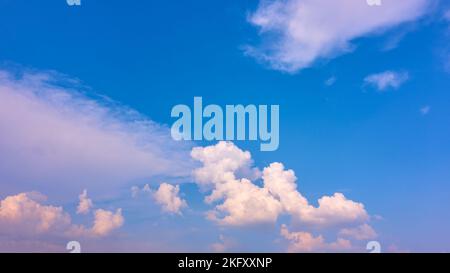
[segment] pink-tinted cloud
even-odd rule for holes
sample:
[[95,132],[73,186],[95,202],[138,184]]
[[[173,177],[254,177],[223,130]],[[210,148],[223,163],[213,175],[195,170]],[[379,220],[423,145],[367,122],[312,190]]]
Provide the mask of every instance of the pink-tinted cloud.
[[158,189],[152,194],[154,199],[156,203],[160,205],[163,211],[166,212],[176,214],[181,214],[181,210],[186,207],[187,207],[187,203],[184,199],[180,198],[179,193],[180,190],[178,185],[175,186],[167,183],[161,183]]
[[216,145],[205,147],[197,147],[193,149],[191,154],[193,158],[199,161],[204,165],[194,171],[194,178],[202,185],[209,184],[212,189],[211,194],[204,199],[209,203],[223,201],[208,213],[208,218],[222,225],[245,225],[263,223],[275,223],[280,215],[285,214],[291,215],[294,219],[304,224],[319,226],[328,226],[364,222],[369,218],[363,204],[349,200],[341,193],[336,193],[331,196],[324,196],[318,200],[319,206],[314,208],[305,197],[297,190],[296,177],[293,170],[285,170],[282,163],[273,163],[264,169],[262,174],[263,188],[255,184],[248,178],[237,178],[236,174],[242,168],[251,169],[251,153],[242,151],[231,142],[220,142]]
[[16,192],[36,189],[47,192],[58,191],[58,198],[68,199],[85,187],[97,194],[107,194],[133,180],[155,176],[170,177],[186,177],[190,175],[189,147],[184,143],[177,143],[171,139],[169,130],[140,115],[131,109],[118,105],[105,98],[93,99],[84,95],[79,83],[55,73],[41,73],[27,72],[17,75],[4,71],[0,71],[0,130],[2,134],[0,141],[0,168],[1,178],[11,182],[0,184],[0,191],[5,192]]
[[308,232],[299,231],[295,232],[290,232],[286,225],[282,225],[280,233],[289,243],[288,248],[288,252],[331,252],[348,251],[352,249],[352,245],[350,241],[342,238],[338,238],[335,242],[327,243],[322,235],[316,236]]
[[85,214],[89,213],[90,209],[93,207],[93,203],[91,199],[89,199],[87,194],[87,190],[85,189],[79,196],[79,204],[77,208],[77,213],[80,214]]
[[[94,222],[91,228],[73,223],[72,218],[62,207],[43,204],[46,200],[46,196],[36,192],[29,193],[21,193],[9,196],[0,201],[0,250],[12,250],[21,246],[43,245],[54,246],[54,241],[60,239],[64,240],[85,238],[93,239],[108,236],[123,225],[124,221],[120,208],[115,212],[99,209],[94,212]],[[7,245],[15,245],[16,247],[8,249]],[[42,250],[46,251],[47,247]]]
[[92,228],[89,232],[90,232],[95,236],[104,236],[110,234],[114,230],[122,226],[124,222],[124,218],[123,218],[121,209],[117,209],[116,213],[101,209],[95,210],[95,217],[94,224]]
[[373,239],[377,237],[377,233],[376,232],[371,226],[366,223],[365,224],[358,226],[354,228],[346,228],[342,229],[339,233],[340,236],[349,238],[353,238],[357,240],[368,240]]

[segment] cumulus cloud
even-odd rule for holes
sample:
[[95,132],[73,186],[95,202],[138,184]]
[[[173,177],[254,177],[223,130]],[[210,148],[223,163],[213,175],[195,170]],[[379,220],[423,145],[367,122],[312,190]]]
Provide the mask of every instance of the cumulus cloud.
[[345,237],[353,238],[357,240],[368,240],[373,239],[377,237],[377,234],[375,230],[369,225],[365,223],[361,225],[354,228],[346,228],[342,229],[339,233],[340,236]]
[[171,139],[169,129],[153,122],[132,110],[103,97],[95,97],[76,81],[53,72],[40,73],[36,72],[21,72],[16,74],[3,70],[0,74],[0,130],[2,134],[0,141],[0,168],[1,178],[12,182],[0,184],[0,191],[19,192],[28,190],[32,186],[29,181],[37,181],[39,186],[38,190],[47,192],[58,191],[58,197],[67,199],[77,193],[79,188],[89,186],[90,190],[102,194],[106,186],[110,191],[134,180],[148,178],[154,176],[172,178],[189,176],[191,168],[189,158],[190,145],[185,142],[176,142]]
[[74,224],[69,214],[60,206],[45,205],[46,196],[36,192],[31,192],[8,196],[0,201],[0,235],[2,235],[0,245],[13,242],[9,240],[4,241],[4,238],[14,238],[14,242],[23,245],[30,245],[27,243],[38,242],[51,244],[51,240],[57,238],[64,238],[68,239],[81,238],[95,238],[108,236],[115,230],[122,226],[124,219],[119,208],[115,213],[101,209],[95,210],[94,225],[90,228],[80,225]]
[[196,181],[200,185],[208,185],[213,188],[212,193],[204,199],[208,203],[212,203],[220,200],[224,200],[222,204],[217,205],[214,210],[208,212],[208,218],[220,224],[227,225],[249,225],[254,224],[275,222],[282,209],[281,204],[272,196],[266,188],[259,187],[246,178],[238,179],[236,173],[242,169],[249,169],[252,162],[250,153],[247,151],[242,151],[232,143],[222,141],[215,145],[206,147],[197,147],[193,148],[191,155],[194,159],[202,162],[203,166],[194,170],[193,175]]
[[383,72],[369,75],[364,79],[364,83],[368,85],[370,85],[376,88],[381,92],[385,91],[390,88],[396,89],[398,88],[409,79],[409,73],[405,72],[385,71]]
[[316,208],[309,208],[302,212],[300,218],[303,222],[310,223],[317,225],[336,225],[348,223],[361,222],[366,220],[369,218],[363,204],[349,200],[341,193],[336,193],[332,196],[325,196],[319,199],[318,202],[319,206]]
[[324,196],[318,200],[319,207],[315,207],[309,204],[306,198],[297,190],[296,178],[293,170],[285,170],[281,163],[273,163],[264,169],[263,174],[264,187],[268,189],[272,195],[276,197],[283,206],[285,211],[291,215],[297,220],[303,223],[320,226],[326,226],[357,222],[361,222],[368,219],[368,215],[363,204],[349,200],[341,193],[336,193],[332,196]]
[[89,213],[90,209],[92,208],[93,204],[92,200],[88,198],[87,194],[87,190],[85,189],[79,196],[79,204],[77,208],[77,213],[80,214],[85,214]]
[[209,183],[212,187],[211,194],[206,197],[205,201],[210,204],[220,202],[207,214],[208,218],[222,225],[238,226],[265,223],[275,223],[281,214],[291,215],[299,223],[322,227],[355,223],[361,223],[369,219],[363,204],[349,200],[341,193],[336,193],[331,196],[324,196],[318,200],[319,207],[314,207],[297,189],[296,177],[293,170],[285,170],[282,163],[272,163],[262,171],[263,187],[259,186],[247,178],[237,178],[236,173],[241,167],[249,169],[252,161],[250,153],[241,150],[232,143],[222,141],[215,145],[206,147],[195,147],[191,154],[193,158],[202,162],[203,166],[193,171],[195,181],[202,185]]
[[349,250],[353,247],[350,241],[345,239],[339,238],[334,242],[330,243],[325,242],[325,240],[322,235],[316,236],[308,232],[304,232],[300,231],[296,232],[290,232],[286,225],[282,225],[280,233],[283,237],[289,241],[288,252],[320,252],[329,251],[333,252],[340,251]]
[[179,197],[179,185],[175,186],[167,183],[162,183],[157,190],[153,193],[153,197],[155,200],[155,202],[161,206],[162,210],[169,213],[180,214],[182,209],[188,206],[185,200]]
[[208,212],[208,219],[212,220],[222,225],[240,226],[264,223],[274,223],[282,211],[282,206],[266,189],[257,186],[247,179],[241,179],[239,180],[231,180],[225,183],[217,184],[215,189],[210,196],[205,199],[209,203],[215,202],[223,199],[223,203],[217,205],[214,210]]
[[367,5],[366,1],[356,0],[342,0],[338,1],[320,0],[277,0],[273,1],[261,0],[258,9],[249,16],[249,22],[259,29],[259,34],[264,36],[263,43],[257,47],[251,46],[247,47],[246,53],[260,60],[269,64],[271,68],[289,72],[294,72],[310,66],[319,59],[328,59],[353,50],[353,41],[358,38],[380,33],[386,30],[417,19],[427,12],[430,1],[424,0],[413,0],[405,1],[385,0],[381,6],[374,7]]
[[259,176],[259,170],[250,167],[253,163],[251,155],[248,151],[242,151],[230,142],[225,142],[221,141],[216,145],[204,147],[194,147],[191,152],[191,157],[203,164],[203,166],[194,170],[193,173],[197,183],[202,186],[209,185],[213,185],[221,183],[235,177],[235,173],[246,174],[251,174],[250,176],[255,178]]
[[[348,199],[341,193],[320,197],[317,206],[312,205],[301,193],[297,188],[297,178],[293,170],[286,169],[282,163],[272,163],[256,176],[252,178],[237,176],[241,169],[254,170],[251,155],[248,151],[241,150],[231,142],[220,141],[215,145],[204,147],[194,147],[191,153],[192,158],[199,161],[203,164],[193,171],[194,180],[201,186],[207,185],[211,193],[205,197],[205,202],[215,206],[207,214],[207,218],[223,226],[246,226],[260,224],[276,224],[283,214],[291,217],[293,228],[300,227],[306,229],[320,231],[326,229],[340,231],[335,242],[327,242],[321,234],[316,236],[312,233],[303,230],[290,231],[285,223],[281,226],[281,234],[288,242],[288,251],[293,252],[328,251],[341,251],[354,249],[350,240],[373,237],[376,233],[367,223],[370,218],[363,204]],[[222,244],[218,243],[214,245],[220,252]],[[257,182],[261,178],[262,184]]]
[[55,233],[60,234],[64,233],[71,228],[71,217],[60,207],[40,204],[45,201],[46,197],[37,193],[20,193],[20,194],[9,196],[0,201],[0,233],[5,234],[17,234],[29,236],[51,233]]
[[123,218],[121,209],[117,209],[115,213],[113,212],[101,209],[95,210],[95,218],[93,227],[90,231],[93,235],[98,236],[105,236],[109,234],[114,230],[122,226],[124,222],[124,218]]

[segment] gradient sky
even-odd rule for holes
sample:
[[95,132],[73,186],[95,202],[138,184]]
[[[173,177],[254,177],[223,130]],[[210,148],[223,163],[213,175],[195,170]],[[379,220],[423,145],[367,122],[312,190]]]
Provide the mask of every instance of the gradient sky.
[[[406,0],[384,0],[381,7],[365,7],[365,0],[342,0],[343,8],[336,11],[345,17],[346,10],[373,9],[371,16],[353,17],[355,27],[332,13],[335,9],[324,7],[323,12],[335,27],[318,34],[321,29],[312,27],[308,33],[286,31],[286,22],[317,24],[314,16],[278,11],[266,5],[272,2],[282,5],[305,5],[313,15],[317,10],[308,0],[266,1],[118,1],[82,0],[82,6],[70,7],[63,1],[0,0],[0,58],[2,74],[42,74],[64,79],[65,83],[57,86],[70,93],[82,89],[83,100],[103,101],[106,96],[121,106],[101,106],[107,109],[133,109],[146,119],[163,126],[171,126],[170,110],[178,103],[192,105],[194,96],[202,96],[204,104],[280,104],[280,148],[274,152],[259,152],[259,143],[242,141],[233,143],[239,148],[250,152],[255,166],[262,169],[273,162],[282,162],[285,168],[295,171],[299,191],[315,206],[322,196],[341,192],[350,200],[363,203],[384,251],[450,251],[450,106],[450,13],[446,1]],[[77,238],[88,251],[287,251],[289,242],[279,234],[281,225],[289,222],[289,216],[281,216],[274,225],[222,226],[205,218],[205,212],[213,207],[203,201],[205,194],[188,175],[197,163],[190,160],[189,151],[192,146],[214,145],[210,142],[166,144],[164,128],[154,129],[147,140],[165,160],[161,169],[145,172],[146,161],[133,160],[142,154],[107,154],[129,150],[121,146],[115,150],[108,145],[97,152],[107,157],[123,156],[127,159],[102,165],[102,157],[96,158],[100,163],[89,169],[67,159],[56,169],[40,169],[35,151],[24,147],[22,158],[8,148],[22,143],[12,141],[16,127],[7,127],[4,117],[1,129],[12,133],[0,141],[0,199],[35,190],[49,197],[45,204],[63,207],[71,216],[73,222],[89,225],[94,215],[76,214],[79,194],[86,188],[97,209],[122,210],[124,222],[109,238]],[[0,250],[65,251],[66,237],[46,235],[11,236],[0,220]],[[181,214],[164,213],[153,199],[142,193],[132,199],[130,187],[148,184],[155,190],[161,182],[180,185],[179,194],[187,205]],[[316,236],[323,235],[328,243],[337,237],[331,230],[307,229]],[[11,112],[16,122],[32,122],[6,107],[5,100],[0,105]],[[21,88],[33,86],[15,79],[4,85],[16,83]],[[355,243],[356,250],[364,251],[366,240]],[[393,17],[378,15],[389,9],[395,10]],[[129,128],[126,121],[122,121],[134,136],[148,137]],[[294,34],[313,42],[295,41]],[[159,160],[148,159],[149,164],[160,164]],[[306,57],[297,57],[309,50],[313,51]],[[104,119],[103,114],[95,114],[94,119]],[[79,105],[73,102],[74,114]],[[54,129],[55,136],[64,133]],[[310,19],[296,19],[300,15]]]

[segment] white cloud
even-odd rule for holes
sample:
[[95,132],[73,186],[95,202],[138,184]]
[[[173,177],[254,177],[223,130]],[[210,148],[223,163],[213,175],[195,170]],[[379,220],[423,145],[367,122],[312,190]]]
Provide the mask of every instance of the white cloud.
[[153,197],[157,204],[161,206],[163,211],[176,214],[181,214],[181,209],[182,209],[188,206],[185,200],[179,197],[179,185],[175,186],[167,183],[161,183],[157,191],[153,192]]
[[373,239],[377,237],[377,233],[375,231],[370,225],[366,224],[361,225],[354,228],[346,228],[342,229],[339,233],[340,236],[344,237],[353,238],[357,240],[368,240]]
[[319,207],[315,207],[309,204],[306,198],[303,197],[301,193],[297,191],[296,177],[292,170],[285,170],[281,163],[273,163],[264,169],[263,174],[264,187],[269,189],[270,193],[276,197],[283,206],[285,211],[291,215],[297,220],[303,223],[320,226],[326,226],[342,224],[354,222],[363,222],[369,218],[363,204],[349,200],[341,193],[336,193],[332,196],[324,196],[318,200]]
[[39,190],[44,192],[58,191],[58,197],[68,199],[78,192],[79,188],[89,187],[90,191],[104,195],[106,186],[111,191],[137,179],[144,179],[154,176],[171,178],[176,177],[189,177],[191,168],[189,157],[190,144],[172,141],[168,128],[159,125],[149,120],[130,109],[119,105],[105,98],[94,99],[82,94],[83,90],[77,82],[55,73],[37,73],[27,72],[17,75],[4,71],[0,71],[0,130],[2,134],[0,141],[0,171],[2,179],[8,179],[11,183],[0,183],[0,191],[18,192],[27,190],[32,186],[29,181],[39,181]]
[[94,224],[90,232],[95,236],[105,236],[109,234],[116,229],[122,226],[124,222],[124,218],[123,218],[121,209],[117,209],[115,213],[103,209],[99,209],[95,211],[95,217]]
[[385,71],[380,73],[372,74],[368,76],[364,79],[364,83],[372,86],[376,88],[380,91],[385,91],[390,88],[398,89],[396,88],[398,88],[405,82],[409,79],[409,73],[405,72]]
[[250,168],[251,156],[249,152],[244,152],[230,142],[220,142],[215,145],[207,147],[195,147],[191,153],[193,158],[202,162],[203,166],[194,171],[194,178],[200,185],[209,184],[213,187],[211,194],[205,198],[206,203],[222,202],[208,213],[208,218],[222,225],[247,225],[263,223],[275,223],[281,214],[291,215],[297,221],[304,224],[326,227],[324,226],[341,225],[351,223],[361,223],[369,219],[363,204],[348,200],[342,193],[336,193],[332,196],[324,196],[318,200],[319,207],[311,206],[308,201],[297,189],[295,173],[291,170],[285,170],[282,163],[273,163],[268,167],[264,168],[262,177],[263,187],[254,184],[250,179],[244,178],[238,179],[235,174],[241,167]]
[[332,196],[324,196],[318,200],[319,206],[316,208],[310,208],[300,212],[300,219],[304,222],[322,226],[346,224],[347,223],[357,223],[365,221],[369,218],[363,204],[349,200],[341,193],[336,193]]
[[215,189],[210,196],[206,197],[206,201],[210,203],[224,199],[223,203],[216,206],[215,209],[208,213],[208,219],[212,220],[222,225],[238,226],[251,225],[265,223],[274,223],[282,211],[282,206],[266,189],[257,186],[247,179],[237,180],[233,179],[222,183],[217,184]]
[[204,165],[200,168],[196,168],[193,172],[197,183],[201,185],[214,185],[230,179],[234,179],[236,173],[251,173],[250,168],[252,164],[251,154],[247,151],[243,151],[230,142],[225,142],[221,141],[216,145],[205,147],[194,147],[191,152],[191,157],[199,161]]
[[318,249],[324,247],[324,240],[322,236],[315,237],[311,234],[307,232],[295,232],[291,233],[285,225],[283,225],[280,232],[283,237],[291,242],[291,243],[288,249],[289,252],[304,252],[308,251],[310,252]]
[[88,198],[87,192],[86,188],[79,196],[79,204],[77,208],[77,213],[80,214],[85,214],[89,213],[90,209],[92,208],[93,204],[92,200]]
[[290,170],[285,170],[283,164],[279,163],[273,163],[268,167],[264,168],[263,173],[264,188],[265,188],[269,191],[271,195],[275,197],[278,202],[282,205],[284,211],[290,214],[300,216],[299,212],[310,207],[307,200],[297,190],[296,177],[294,171]]
[[381,6],[371,7],[363,0],[342,0],[338,1],[320,0],[277,0],[273,1],[261,0],[258,8],[249,18],[250,23],[258,27],[261,35],[265,38],[260,47],[247,47],[247,53],[267,63],[274,69],[290,72],[294,72],[310,66],[316,61],[322,59],[328,59],[353,50],[353,41],[358,38],[379,33],[403,23],[416,20],[427,12],[430,1],[424,0],[411,0],[405,1],[385,0]]
[[286,226],[287,225],[282,225],[280,233],[283,237],[289,241],[288,252],[323,252],[328,251],[335,252],[339,251],[350,250],[352,246],[350,241],[345,239],[339,238],[334,242],[330,243],[325,242],[325,239],[320,235],[316,237],[312,234],[308,232],[304,232],[300,231],[296,232],[290,232]]
[[269,194],[268,190],[257,186],[246,178],[238,179],[235,174],[240,170],[245,169],[249,169],[252,162],[250,153],[247,151],[242,151],[232,143],[222,141],[215,145],[206,147],[194,147],[190,155],[195,159],[202,162],[203,166],[194,170],[193,174],[197,183],[202,186],[207,185],[213,188],[212,194],[205,198],[207,203],[212,203],[224,199],[223,203],[216,206],[215,209],[208,213],[208,218],[222,225],[248,225],[275,222],[281,211],[281,206],[277,200]]

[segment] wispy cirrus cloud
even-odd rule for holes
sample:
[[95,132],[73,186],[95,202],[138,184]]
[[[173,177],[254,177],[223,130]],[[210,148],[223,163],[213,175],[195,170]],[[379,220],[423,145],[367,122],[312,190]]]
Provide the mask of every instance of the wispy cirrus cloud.
[[46,192],[57,191],[59,196],[69,198],[84,188],[89,188],[92,192],[109,194],[111,190],[120,188],[134,180],[152,177],[186,177],[190,175],[189,144],[176,142],[171,139],[169,129],[150,120],[130,109],[105,98],[88,97],[78,82],[54,72],[41,72],[23,71],[16,74],[3,69],[0,73],[0,130],[2,134],[0,141],[0,169],[1,179],[10,183],[0,183],[0,191],[5,192],[17,192],[35,190]]
[[251,156],[249,152],[243,151],[230,142],[221,142],[215,145],[206,147],[195,147],[192,151],[192,157],[201,162],[203,166],[194,170],[194,180],[201,185],[209,184],[213,192],[204,199],[208,204],[224,201],[209,212],[209,218],[219,224],[229,226],[249,225],[261,223],[275,223],[281,214],[288,214],[301,223],[316,226],[327,226],[363,222],[369,218],[363,204],[349,200],[341,193],[336,193],[331,196],[324,196],[318,200],[319,206],[313,207],[308,201],[297,189],[296,177],[293,170],[286,170],[282,163],[272,163],[262,171],[263,186],[261,187],[252,182],[250,178],[238,178],[238,174],[241,168],[247,168],[251,166]]
[[331,1],[325,0],[277,0],[273,1],[261,0],[258,9],[248,17],[249,22],[259,29],[259,34],[264,37],[262,44],[258,46],[250,46],[246,47],[246,53],[269,65],[273,69],[284,71],[292,73],[311,66],[318,60],[331,58],[352,51],[354,46],[353,40],[370,35],[377,34],[407,22],[415,21],[427,12],[431,2],[426,0],[394,1],[383,1],[382,5],[374,7],[367,5],[366,1],[354,0]]

